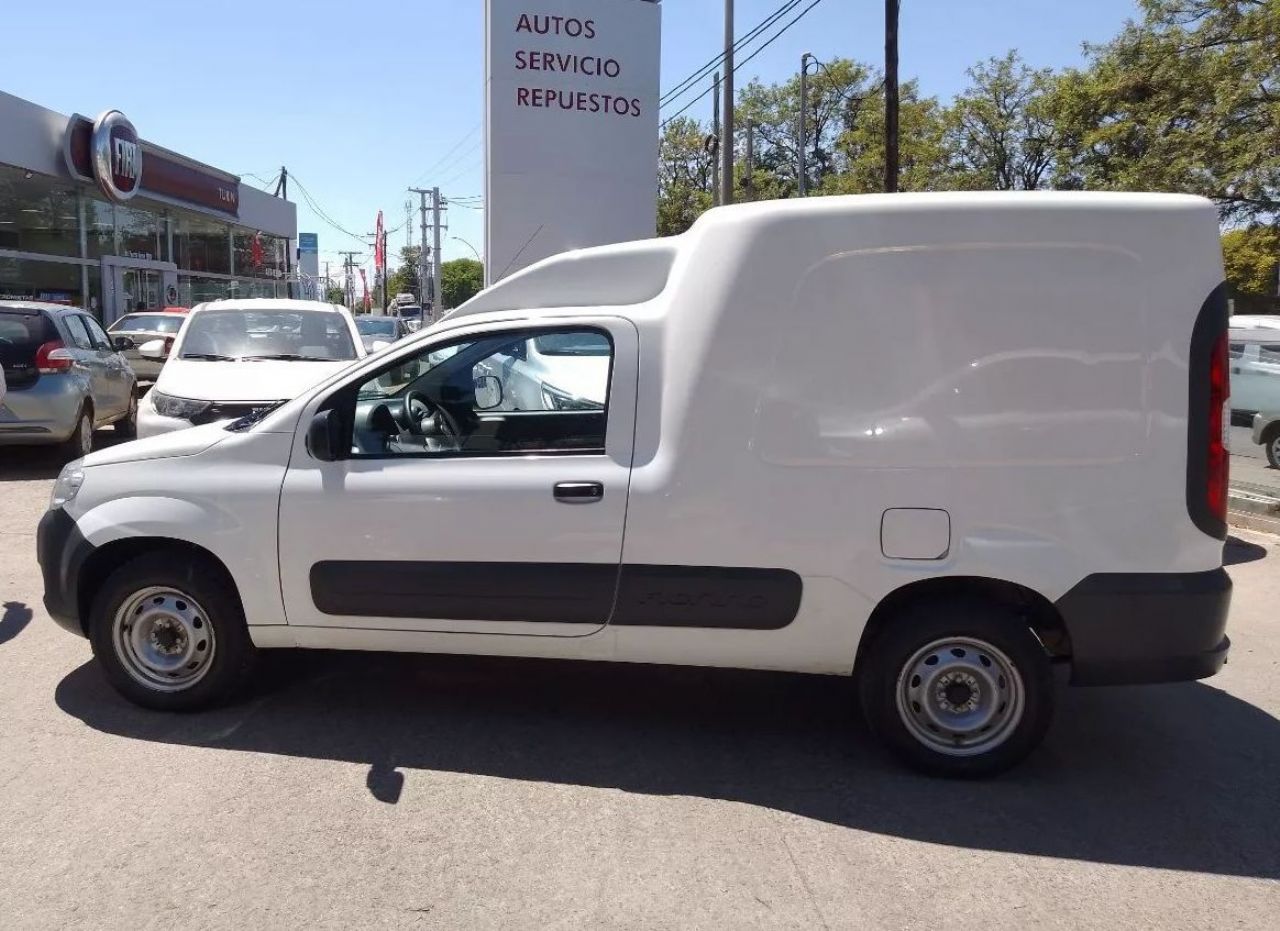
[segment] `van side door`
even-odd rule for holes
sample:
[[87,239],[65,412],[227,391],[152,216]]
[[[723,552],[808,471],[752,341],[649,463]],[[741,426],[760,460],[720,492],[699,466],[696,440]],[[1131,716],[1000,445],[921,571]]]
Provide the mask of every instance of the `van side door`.
[[[314,399],[303,412],[282,491],[279,530],[281,584],[288,624],[319,627],[579,637],[602,628],[612,612],[619,570],[633,445],[639,336],[631,322],[611,317],[573,317],[560,324],[461,327],[362,367],[348,382]],[[540,339],[557,354],[535,402],[513,398],[502,368],[517,347]],[[313,455],[306,441],[309,421],[332,410],[340,423],[343,458],[328,462]]]

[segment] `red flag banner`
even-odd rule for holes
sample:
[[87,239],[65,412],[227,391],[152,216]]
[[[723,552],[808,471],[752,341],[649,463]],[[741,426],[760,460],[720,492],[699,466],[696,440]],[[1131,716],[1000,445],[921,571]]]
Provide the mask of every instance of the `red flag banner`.
[[377,215],[375,238],[375,270],[380,270],[385,271],[386,266],[385,239],[383,213],[380,209]]

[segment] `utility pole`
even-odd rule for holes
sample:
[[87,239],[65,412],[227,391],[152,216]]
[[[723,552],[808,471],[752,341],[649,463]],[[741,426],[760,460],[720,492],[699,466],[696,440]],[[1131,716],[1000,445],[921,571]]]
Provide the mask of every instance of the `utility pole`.
[[[294,247],[288,244],[285,253],[285,260],[286,268],[285,273],[287,296],[292,299],[295,295],[293,283],[292,252]],[[288,178],[287,167],[281,165],[280,177],[275,194],[275,196],[288,200]]]
[[723,133],[721,137],[721,166],[722,204],[732,204],[734,197],[734,68],[734,0],[725,0],[724,29],[725,59],[725,75],[723,89]]
[[330,289],[330,263],[326,259],[325,266],[325,272],[324,276],[325,286],[324,295],[318,299],[328,302],[328,293]]
[[439,319],[443,304],[441,282],[442,273],[441,268],[441,234],[442,230],[441,215],[442,201],[438,187],[433,187],[433,294],[432,321]]
[[419,304],[425,309],[427,302],[428,263],[430,251],[428,246],[427,231],[428,222],[427,218],[426,195],[433,192],[426,189],[414,188],[408,188],[411,192],[420,194],[420,240],[421,244],[419,262]]
[[713,206],[718,206],[721,202],[720,173],[720,134],[721,130],[720,109],[721,75],[717,70],[714,77],[713,108],[713,129],[714,145],[710,146],[712,161],[712,184]]
[[345,286],[344,291],[345,303],[348,309],[352,309],[354,304],[354,256],[361,253],[354,251],[340,251],[339,254],[345,256],[344,268],[345,270]]
[[412,200],[405,200],[404,206],[406,217],[405,227],[406,231],[406,246],[411,249],[413,245],[412,205]]
[[746,126],[746,155],[744,185],[747,192],[747,201],[754,201],[754,137],[755,125],[753,120],[748,119]]
[[900,0],[885,0],[885,123],[886,139],[884,188],[886,192],[898,192],[899,158],[899,122],[898,29]]
[[802,54],[799,81],[799,111],[798,134],[798,194],[802,197],[807,196],[807,177],[806,150],[807,146],[806,129],[806,114],[808,93],[807,80],[809,59],[814,57],[807,52]]

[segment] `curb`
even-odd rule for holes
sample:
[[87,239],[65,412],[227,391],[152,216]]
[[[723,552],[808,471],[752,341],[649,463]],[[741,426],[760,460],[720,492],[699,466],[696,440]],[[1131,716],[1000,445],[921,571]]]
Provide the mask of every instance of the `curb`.
[[1280,497],[1270,488],[1242,483],[1229,489],[1228,498],[1228,523],[1236,527],[1275,534],[1280,534]]

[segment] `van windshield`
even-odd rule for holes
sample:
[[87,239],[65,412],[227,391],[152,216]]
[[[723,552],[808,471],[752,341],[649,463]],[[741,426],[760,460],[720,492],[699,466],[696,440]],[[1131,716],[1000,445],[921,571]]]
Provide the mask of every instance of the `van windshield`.
[[340,361],[356,359],[356,353],[346,321],[340,314],[326,311],[285,311],[207,310],[192,315],[183,339],[179,359],[217,361],[268,360],[318,361]]

